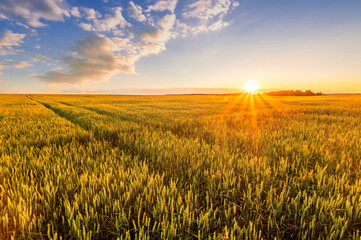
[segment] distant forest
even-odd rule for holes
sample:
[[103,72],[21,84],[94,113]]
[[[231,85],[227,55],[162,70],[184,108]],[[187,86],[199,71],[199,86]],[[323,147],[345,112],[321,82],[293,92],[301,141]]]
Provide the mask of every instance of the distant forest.
[[279,91],[275,91],[263,93],[270,96],[316,96],[323,95],[323,93],[321,92],[316,92],[316,93],[310,90],[303,91],[299,90],[281,90]]

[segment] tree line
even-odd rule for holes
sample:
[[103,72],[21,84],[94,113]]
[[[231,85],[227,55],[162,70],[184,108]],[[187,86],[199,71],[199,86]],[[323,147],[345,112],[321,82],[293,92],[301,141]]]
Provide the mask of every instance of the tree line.
[[323,93],[321,92],[316,92],[316,93],[310,90],[303,91],[299,90],[282,90],[278,91],[273,91],[265,93],[266,95],[273,96],[316,96],[323,95]]

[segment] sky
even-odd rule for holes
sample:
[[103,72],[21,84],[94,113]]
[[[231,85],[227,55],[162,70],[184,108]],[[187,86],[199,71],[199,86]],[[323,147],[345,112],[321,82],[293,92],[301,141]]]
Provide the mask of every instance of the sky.
[[262,89],[309,89],[326,92],[361,92],[361,0],[355,0],[271,0],[150,0],[140,1],[110,0],[0,0],[0,93],[89,93],[134,94],[197,93],[222,93],[242,90],[243,85],[250,80],[258,82]]

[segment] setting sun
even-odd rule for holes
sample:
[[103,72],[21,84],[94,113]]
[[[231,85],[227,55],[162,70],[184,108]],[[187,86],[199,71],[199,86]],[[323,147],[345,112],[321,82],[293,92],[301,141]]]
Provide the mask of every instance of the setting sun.
[[260,88],[258,83],[254,81],[249,81],[245,83],[244,88],[247,92],[252,93],[253,93],[259,89]]

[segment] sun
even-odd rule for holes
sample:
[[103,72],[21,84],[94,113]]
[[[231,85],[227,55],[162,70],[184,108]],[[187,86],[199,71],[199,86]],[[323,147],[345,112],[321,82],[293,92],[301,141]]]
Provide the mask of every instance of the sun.
[[244,86],[244,89],[249,93],[253,93],[259,89],[260,88],[258,83],[256,81],[250,80],[252,81],[247,81]]

